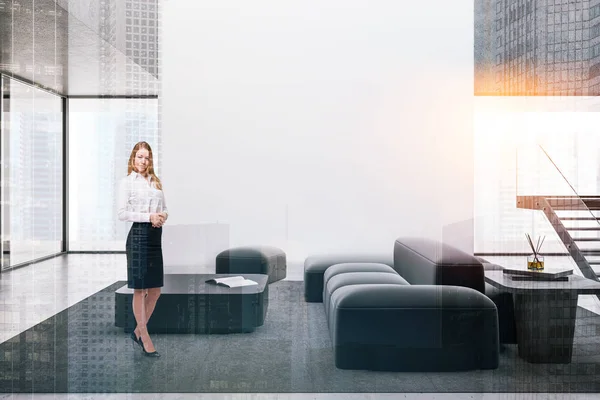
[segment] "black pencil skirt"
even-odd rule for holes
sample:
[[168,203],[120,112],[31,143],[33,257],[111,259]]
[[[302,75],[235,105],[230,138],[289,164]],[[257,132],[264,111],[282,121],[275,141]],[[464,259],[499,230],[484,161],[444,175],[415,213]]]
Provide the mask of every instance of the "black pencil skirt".
[[162,287],[164,278],[163,267],[162,244],[162,228],[154,228],[151,223],[133,223],[126,241],[127,270],[128,288],[139,289]]

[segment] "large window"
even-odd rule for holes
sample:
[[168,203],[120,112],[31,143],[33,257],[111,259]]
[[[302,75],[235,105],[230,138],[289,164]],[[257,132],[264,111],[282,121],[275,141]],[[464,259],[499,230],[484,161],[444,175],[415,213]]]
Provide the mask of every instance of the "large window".
[[69,251],[124,251],[124,242],[130,225],[117,220],[116,202],[118,181],[127,174],[127,163],[132,147],[139,141],[147,141],[151,146],[155,155],[155,169],[160,177],[160,147],[158,131],[158,99],[70,99],[69,104]]
[[548,195],[553,196],[600,195],[600,136],[597,131],[600,121],[600,113],[592,112],[590,104],[583,102],[562,104],[558,100],[546,99],[514,101],[508,99],[480,98],[476,100],[474,127],[475,195],[474,203],[475,223],[474,230],[475,236],[474,247],[475,253],[526,253],[530,250],[525,238],[525,233],[537,236],[546,236],[543,251],[551,253],[567,253],[566,249],[542,211],[517,208],[516,196]]
[[62,249],[62,232],[63,210],[62,98],[8,78],[3,78],[2,129],[1,135],[2,183],[2,268],[7,268],[47,256],[60,253]]

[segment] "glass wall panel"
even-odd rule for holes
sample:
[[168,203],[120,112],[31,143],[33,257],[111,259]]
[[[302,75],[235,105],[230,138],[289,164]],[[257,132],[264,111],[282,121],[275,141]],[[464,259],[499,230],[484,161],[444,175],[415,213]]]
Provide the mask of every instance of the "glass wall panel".
[[600,112],[590,112],[594,109],[586,103],[559,103],[548,98],[529,99],[519,102],[490,97],[476,99],[474,125],[474,194],[475,233],[474,248],[475,253],[492,254],[496,253],[513,254],[525,254],[531,252],[524,233],[534,236],[546,236],[543,251],[547,253],[567,253],[566,248],[542,211],[517,207],[517,196],[571,196],[575,195],[596,196],[600,195],[600,136],[597,131],[600,120]]
[[69,104],[69,251],[121,251],[125,249],[125,240],[130,225],[118,220],[116,202],[118,183],[127,173],[127,162],[134,144],[141,140],[146,141],[151,145],[154,155],[155,169],[160,178],[160,146],[158,132],[158,99],[70,99]]
[[56,254],[62,251],[63,191],[62,176],[63,172],[62,135],[62,98],[11,79],[5,78],[4,83],[2,126],[2,158],[3,162],[2,181],[2,225],[3,269],[46,256]]

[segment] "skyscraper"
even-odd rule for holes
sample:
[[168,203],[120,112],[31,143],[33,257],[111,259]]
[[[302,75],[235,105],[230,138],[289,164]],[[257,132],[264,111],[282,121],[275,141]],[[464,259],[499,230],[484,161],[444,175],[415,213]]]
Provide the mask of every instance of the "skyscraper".
[[585,95],[600,95],[600,0],[475,0],[475,95],[540,95],[544,96]]
[[589,0],[589,36],[590,48],[589,53],[590,63],[588,76],[589,84],[588,82],[589,89],[588,94],[595,96],[600,95],[600,0]]

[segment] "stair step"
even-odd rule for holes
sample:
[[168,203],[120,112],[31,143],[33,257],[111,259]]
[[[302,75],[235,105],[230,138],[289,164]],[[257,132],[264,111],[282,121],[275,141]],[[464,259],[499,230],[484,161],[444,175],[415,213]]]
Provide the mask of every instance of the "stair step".
[[600,226],[596,226],[598,227],[564,227],[569,231],[600,231]]
[[583,199],[575,197],[566,197],[562,198],[558,197],[554,198],[549,197],[547,200],[548,203],[553,209],[558,210],[600,210],[600,198],[594,197],[587,198]]
[[600,242],[600,238],[573,238],[574,241],[583,242]]
[[597,210],[597,204],[600,199],[597,198],[593,199],[587,199],[584,202],[581,198],[573,197],[553,197],[555,198],[549,197],[545,200],[554,208],[562,210]]
[[559,217],[560,220],[567,221],[565,220],[574,221],[596,221],[600,220],[600,217]]
[[544,203],[549,204],[555,211],[560,210],[566,210],[570,211],[581,210],[600,210],[600,198],[596,195],[591,196],[583,195],[553,196],[555,195],[526,195],[522,196],[517,196],[517,208],[535,209],[537,210],[541,209]]
[[600,257],[600,251],[592,250],[590,250],[586,251],[582,250],[580,251],[583,256],[587,260],[591,259],[591,257]]

